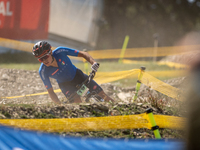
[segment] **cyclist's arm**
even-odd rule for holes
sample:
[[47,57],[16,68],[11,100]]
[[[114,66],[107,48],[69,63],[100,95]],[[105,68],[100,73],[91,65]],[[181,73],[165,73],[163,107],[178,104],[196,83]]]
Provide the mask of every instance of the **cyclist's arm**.
[[[96,62],[95,61],[87,52],[81,51],[80,51],[73,49],[65,47],[58,47],[56,51],[54,52],[59,53],[61,52],[71,56],[75,56],[82,57],[85,59],[92,65]],[[63,51],[60,50],[61,48],[62,50]]]
[[78,56],[79,57],[83,57],[85,59],[92,65],[96,62],[92,57],[93,56],[90,56],[87,52],[81,51],[79,51]]
[[55,102],[57,104],[61,104],[61,103],[53,89],[54,88],[51,88],[47,89],[49,95],[53,102]]
[[40,67],[39,72],[39,74],[47,90],[49,95],[53,102],[58,103],[56,104],[61,104],[61,103],[54,91],[51,84],[49,77],[45,72],[44,68]]

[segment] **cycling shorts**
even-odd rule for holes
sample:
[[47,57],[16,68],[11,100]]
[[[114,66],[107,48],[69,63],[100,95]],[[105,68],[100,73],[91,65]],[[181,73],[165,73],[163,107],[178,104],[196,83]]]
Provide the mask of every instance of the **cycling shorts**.
[[[65,96],[66,98],[70,97],[71,94],[77,91],[77,87],[76,86],[81,84],[82,83],[87,79],[88,75],[84,74],[81,70],[77,68],[75,77],[74,78],[72,81],[62,82],[64,83],[59,83],[59,86],[62,92]],[[94,80],[91,80],[88,86],[90,92],[95,91],[97,94],[103,90]]]

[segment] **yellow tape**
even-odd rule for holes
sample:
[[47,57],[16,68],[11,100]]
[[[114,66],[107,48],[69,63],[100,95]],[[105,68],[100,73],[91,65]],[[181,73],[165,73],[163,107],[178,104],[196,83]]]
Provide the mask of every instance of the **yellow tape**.
[[[6,97],[0,97],[3,98],[9,99],[18,98],[25,97],[36,96],[48,94],[48,92],[43,92],[39,93],[31,94],[18,96]],[[53,91],[56,93],[62,92],[60,91],[62,90],[58,89]]]
[[[156,77],[177,77],[181,76],[186,75],[186,71],[154,71],[150,72],[145,72],[145,73],[142,79],[142,83],[153,89],[158,91],[170,97],[174,98],[178,100],[181,100],[180,93],[181,95],[181,91],[155,78]],[[99,84],[107,83],[115,81],[126,78],[137,78],[137,77],[139,73],[140,69],[131,69],[133,70],[114,72],[97,72],[96,76],[95,77],[95,81]],[[8,99],[33,96],[48,94],[47,92],[43,92],[41,93],[31,94],[18,96],[4,97],[1,98],[6,98]],[[60,91],[62,90],[58,89],[53,91],[57,92],[62,92]],[[156,76],[154,77],[152,76]]]
[[[157,50],[157,55],[155,56],[165,56],[181,54],[185,53],[189,53],[197,51],[197,53],[200,48],[200,45],[187,45],[183,46],[165,47],[158,47]],[[32,51],[33,43],[22,42],[20,41],[2,38],[0,38],[0,46],[14,49],[23,51],[30,52]],[[132,48],[126,49],[123,58],[146,57],[155,57],[154,52],[154,47],[150,47],[146,48]],[[108,49],[106,50],[102,50],[88,51],[89,54],[95,59],[105,59],[120,58],[121,50],[122,49]],[[77,57],[71,57],[69,58],[74,59],[82,61],[82,59]],[[55,49],[55,47],[52,47],[52,49]]]
[[112,72],[97,72],[97,75],[95,77],[95,81],[99,84],[101,84],[115,81],[126,78],[130,78],[137,77],[138,73],[139,73],[140,69],[134,69],[126,71]]
[[178,89],[172,86],[161,81],[156,78],[145,72],[143,75],[143,77],[141,81],[142,83],[151,88],[155,90],[161,92],[159,93],[163,93],[163,94],[173,98],[177,100],[178,100],[182,101],[184,96],[184,95],[181,90]]
[[[157,50],[157,57],[173,55],[184,54],[198,52],[198,50],[200,47],[200,45],[187,45],[185,46],[167,47],[158,47]],[[131,58],[148,57],[155,57],[154,52],[154,47],[151,47],[147,48],[132,48],[126,49],[126,51],[123,58]],[[89,51],[88,52],[93,58],[98,59],[117,59],[119,58],[121,53],[121,49],[109,49],[105,50],[101,50]]]
[[170,67],[180,69],[185,68],[189,68],[189,66],[187,65],[182,64],[178,63],[170,62],[159,62],[156,64],[161,65],[166,65]]
[[171,70],[167,71],[151,71],[145,72],[155,77],[161,77],[159,78],[163,77],[167,77],[165,78],[169,77],[168,78],[176,77],[180,77],[185,76],[189,73],[187,71],[183,70]]
[[[27,52],[31,52],[32,54],[32,49],[34,45],[34,43],[23,42],[21,41],[14,40],[2,38],[0,38],[0,46],[13,49]],[[81,61],[83,59],[79,57],[75,57],[69,56],[71,60],[72,59]],[[52,47],[53,50],[57,48],[56,47]]]
[[[158,65],[166,65],[173,68],[180,69],[185,68],[189,68],[189,66],[187,65],[182,64],[178,63],[170,62],[163,61],[155,63]],[[145,61],[136,61],[125,59],[124,58],[122,62],[125,64],[147,64],[151,62]]]
[[[43,131],[50,132],[69,132],[90,131],[98,131],[114,129],[129,129],[142,128],[146,128],[151,129],[151,125],[148,119],[148,117],[145,112],[145,114],[134,115],[122,116],[97,117],[89,118],[81,118],[59,119],[0,119],[0,124],[31,130]],[[156,123],[160,128],[179,129],[183,129],[185,121],[185,119],[180,117],[168,116],[158,115],[154,115]]]

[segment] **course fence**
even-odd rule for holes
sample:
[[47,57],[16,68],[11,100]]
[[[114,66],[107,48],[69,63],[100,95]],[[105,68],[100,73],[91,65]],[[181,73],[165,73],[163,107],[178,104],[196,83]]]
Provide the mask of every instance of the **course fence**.
[[[189,65],[182,64],[173,62],[165,61],[160,61],[158,62],[154,62],[155,64],[160,65],[166,65],[172,68],[181,69],[185,69],[189,68]],[[124,59],[121,61],[125,64],[147,64],[151,62],[148,61],[136,61],[125,59]]]
[[[127,129],[142,128],[146,128],[150,129],[151,125],[149,120],[146,114],[139,114],[141,115],[118,116],[107,117],[89,118],[58,119],[0,119],[0,123],[6,125],[33,130],[45,131],[52,132],[64,132],[87,131],[96,131],[112,129]],[[182,76],[187,73],[184,71],[155,71],[153,72],[144,72],[141,82],[147,86],[159,92],[164,94],[177,100],[182,100],[182,91],[163,82],[155,78],[155,77],[163,75],[166,76]],[[156,56],[154,54],[154,48],[140,48],[126,49],[126,52],[124,54],[124,58],[143,57],[152,57],[173,55],[181,54],[186,53],[189,51],[197,51],[200,47],[200,45],[194,46],[165,47],[157,48],[157,52]],[[140,71],[140,69],[133,69],[133,70],[114,72],[98,72],[95,77],[95,81],[100,84],[111,82],[126,78],[136,78]],[[157,124],[160,128],[181,129],[184,127],[185,119],[179,117],[158,115],[154,115]],[[30,52],[33,45],[32,43],[21,42],[2,38],[0,38],[0,46]],[[118,58],[120,57],[121,49],[117,49],[113,50],[109,50],[89,51],[88,53],[93,56],[94,59],[103,59]],[[42,92],[44,93],[39,93],[19,96],[3,97],[4,98],[15,98],[47,94],[47,92]],[[171,64],[171,66],[179,66],[180,68],[188,66],[182,66],[179,64]],[[59,88],[54,92],[61,92]],[[134,63],[129,60],[128,59],[128,63]],[[126,64],[127,62],[125,59],[124,61]]]
[[[0,119],[0,124],[31,130],[43,131],[50,132],[70,132],[89,131],[98,131],[116,129],[129,129],[146,128],[151,130],[152,126],[148,117],[146,113],[145,113],[137,115],[117,116],[100,117],[84,118],[52,119]],[[154,115],[155,120],[159,128],[165,128],[182,130],[184,127],[185,123],[185,119],[180,117],[170,116],[158,115]]]
[[[156,54],[154,53],[155,49],[154,47],[144,48],[129,48],[124,51],[123,58],[130,58],[149,57],[156,57],[165,56],[182,54],[194,52],[199,50],[200,49],[200,45],[184,45],[186,46],[182,46],[164,47],[157,47]],[[18,50],[27,52],[31,52],[34,44],[20,41],[2,38],[0,38],[0,46],[4,47]],[[95,59],[122,59],[121,53],[122,49],[109,49],[105,50],[101,50],[89,51],[87,52]],[[71,57],[73,59],[77,59],[82,61],[82,59],[81,58]],[[52,47],[53,51],[56,47]]]

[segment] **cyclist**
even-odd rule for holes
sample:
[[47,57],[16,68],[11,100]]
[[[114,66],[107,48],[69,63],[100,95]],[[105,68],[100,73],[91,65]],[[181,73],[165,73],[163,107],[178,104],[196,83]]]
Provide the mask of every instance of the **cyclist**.
[[[82,57],[85,59],[92,65],[90,68],[96,72],[99,67],[98,65],[92,57],[86,52],[80,51],[73,49],[65,47],[58,47],[53,51],[52,52],[51,46],[48,42],[44,41],[38,41],[33,47],[32,52],[35,57],[41,62],[41,65],[39,69],[39,73],[42,80],[47,90],[50,97],[53,101],[54,102],[58,104],[62,104],[58,98],[53,89],[50,81],[50,77],[56,79],[57,82],[62,92],[66,97],[67,98],[69,98],[71,94],[75,92],[77,90],[76,87],[77,85],[82,83],[88,76],[85,74],[79,69],[74,65],[72,63],[68,56]],[[108,96],[98,84],[93,80],[90,83],[88,89],[89,87],[90,92],[94,91],[101,97],[106,101],[109,102],[109,101],[114,102],[114,100]],[[80,96],[75,94],[74,99],[74,103],[80,103],[81,101]]]

